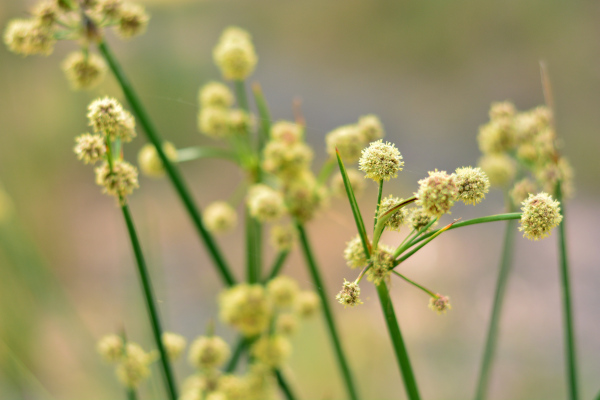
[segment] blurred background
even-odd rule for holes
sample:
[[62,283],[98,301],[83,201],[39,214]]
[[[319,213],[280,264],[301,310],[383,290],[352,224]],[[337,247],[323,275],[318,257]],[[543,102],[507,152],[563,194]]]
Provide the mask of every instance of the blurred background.
[[[600,235],[598,168],[600,141],[600,3],[593,1],[510,0],[486,2],[464,0],[444,1],[238,1],[142,0],[152,16],[147,34],[127,42],[118,41],[110,31],[106,36],[163,136],[180,147],[215,143],[196,132],[197,90],[204,83],[221,77],[212,62],[212,49],[224,28],[234,24],[251,31],[260,61],[252,80],[261,83],[274,119],[292,119],[292,100],[300,97],[307,122],[307,141],[316,150],[315,169],[326,160],[324,134],[369,112],[381,116],[388,137],[404,155],[405,169],[384,191],[406,197],[416,190],[418,180],[435,168],[448,171],[478,162],[479,152],[475,137],[492,101],[511,100],[522,111],[544,103],[538,61],[546,60],[554,89],[558,133],[576,173],[576,197],[566,204],[582,399],[591,399],[600,389],[600,272],[597,239]],[[113,199],[100,194],[90,167],[82,166],[73,153],[74,137],[87,130],[86,107],[98,95],[123,96],[112,76],[92,92],[71,92],[59,66],[63,58],[77,47],[71,42],[60,42],[51,56],[22,58],[0,47],[0,181],[13,201],[16,217],[3,227],[0,245],[0,399],[21,398],[14,386],[26,386],[27,399],[104,400],[124,397],[110,367],[102,363],[94,348],[97,338],[125,327],[130,339],[153,347],[124,223]],[[453,309],[441,317],[427,309],[427,296],[401,281],[392,280],[392,296],[424,400],[468,399],[473,396],[495,285],[504,223],[468,227],[443,235],[402,267],[402,273],[451,298]],[[489,399],[562,399],[566,397],[556,239],[556,235],[537,243],[519,237],[502,320],[498,350]],[[153,272],[165,327],[192,340],[217,316],[216,296],[222,287],[169,181],[143,178],[130,203]],[[373,286],[362,284],[364,305],[350,309],[333,306],[363,399],[403,399],[404,392]],[[293,338],[294,352],[290,365],[291,382],[303,399],[342,399],[345,395],[321,317],[315,317]],[[341,257],[345,244],[355,233],[351,212],[345,199],[333,199],[330,207],[308,226],[332,301],[344,278],[355,278]],[[203,160],[184,164],[182,168],[200,206],[229,197],[243,176],[236,168],[220,160]],[[503,212],[502,194],[495,189],[479,207],[456,206],[451,217],[469,218]],[[218,239],[240,278],[243,271],[243,238],[241,226],[235,233]],[[23,17],[33,2],[1,0],[0,27],[14,17]],[[297,249],[284,270],[307,288],[312,287]],[[371,215],[376,195],[375,183],[359,201],[365,215]],[[145,141],[142,135],[124,150],[132,162]],[[145,383],[142,398],[160,398],[160,389]],[[193,370],[182,360],[175,367],[180,381]],[[233,331],[218,323],[217,333],[233,339]],[[384,241],[397,244],[398,235],[388,235]]]

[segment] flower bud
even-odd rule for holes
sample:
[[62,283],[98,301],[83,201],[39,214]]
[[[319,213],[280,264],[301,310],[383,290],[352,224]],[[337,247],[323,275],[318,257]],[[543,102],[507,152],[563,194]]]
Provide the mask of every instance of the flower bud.
[[223,83],[213,81],[206,84],[199,90],[199,102],[201,108],[208,108],[213,107],[228,108],[232,106],[234,102],[234,97],[230,89]]
[[335,159],[336,155],[336,147],[339,152],[342,159],[345,163],[354,163],[359,159],[362,150],[367,143],[361,132],[356,125],[347,125],[337,128],[326,135],[326,139],[327,153]]
[[285,143],[289,145],[299,142],[303,139],[303,130],[302,126],[292,122],[286,121],[278,121],[271,126],[270,136],[271,140]]
[[178,359],[182,353],[185,348],[187,343],[184,337],[178,334],[173,333],[169,332],[164,332],[162,335],[162,341],[170,361],[174,361]]
[[132,193],[134,189],[139,187],[138,180],[138,173],[136,168],[130,164],[124,161],[119,161],[115,160],[113,163],[112,173],[108,163],[106,161],[100,166],[95,169],[96,177],[96,184],[103,187],[103,193],[109,194],[118,198],[123,198]]
[[[396,210],[394,212],[387,220],[385,226],[392,230],[399,231],[402,225],[404,225],[407,219],[408,213],[407,209],[404,207]],[[391,195],[389,197],[382,199],[379,207],[379,211],[378,218],[382,218],[383,215],[393,208],[397,206],[402,203],[405,199],[394,197]]]
[[97,344],[97,350],[104,360],[110,363],[115,363],[119,361],[123,356],[125,350],[123,341],[121,337],[113,334],[104,336]]
[[53,31],[50,27],[39,25],[38,21],[34,20],[15,19],[10,21],[5,30],[3,39],[9,50],[15,53],[25,55],[31,55],[35,54],[48,55],[52,53],[56,42]]
[[319,186],[313,174],[308,170],[303,170],[294,180],[286,182],[284,190],[285,199],[288,209],[289,214],[295,217],[299,222],[304,223],[314,218],[318,211],[327,204],[327,194],[323,187]]
[[503,118],[490,121],[490,122],[480,127],[477,138],[480,150],[484,154],[494,154],[509,151],[516,145],[515,135],[512,118]]
[[130,342],[125,346],[125,352],[116,370],[117,376],[123,385],[129,388],[136,388],[145,379],[150,376],[150,370],[149,365],[154,361],[154,357],[151,353],[147,353],[137,344]]
[[270,234],[271,244],[277,251],[288,251],[292,249],[296,240],[296,231],[294,227],[290,225],[276,225],[271,228]]
[[215,62],[220,69],[225,79],[242,81],[252,74],[257,62],[257,57],[249,34],[245,31],[239,28],[232,27],[225,30],[213,52],[213,57]]
[[428,307],[433,311],[435,311],[439,314],[445,313],[452,308],[449,302],[449,297],[440,295],[441,294],[436,294],[436,297],[432,297],[430,298]]
[[251,215],[259,221],[262,222],[275,221],[282,217],[285,212],[285,206],[282,194],[266,185],[262,184],[255,184],[248,190],[247,203],[248,209]]
[[200,132],[214,139],[222,138],[228,136],[230,132],[229,125],[229,110],[219,107],[207,107],[201,109],[198,115],[198,127]]
[[270,140],[264,148],[264,157],[263,166],[264,170],[268,172],[283,178],[294,178],[301,172],[308,169],[313,158],[313,151],[309,146],[301,142],[294,142],[290,144],[282,141],[276,141]]
[[513,180],[516,173],[516,168],[515,163],[508,155],[502,154],[494,154],[492,155],[487,155],[479,159],[479,166],[485,173],[488,177],[491,185],[501,187],[509,184]]
[[410,212],[408,218],[408,223],[411,227],[417,231],[421,230],[423,228],[428,225],[432,217],[422,208],[413,208]]
[[297,313],[304,318],[310,317],[316,313],[320,306],[320,300],[317,294],[311,291],[301,291],[297,297],[296,304],[295,308]]
[[373,252],[370,259],[371,263],[371,267],[367,271],[367,279],[372,282],[377,286],[383,283],[389,283],[391,271],[394,266],[392,257],[393,249],[386,246],[380,246],[377,250]]
[[506,101],[504,102],[498,102],[492,103],[489,113],[490,120],[495,120],[507,118],[514,118],[516,111],[515,106],[510,102]]
[[276,323],[276,332],[282,335],[291,335],[297,331],[298,325],[298,319],[295,314],[289,313],[280,314],[277,318]]
[[344,258],[346,261],[348,266],[353,269],[357,268],[361,268],[367,265],[368,261],[365,254],[363,245],[360,236],[356,235],[353,239],[346,243],[346,247],[344,251]]
[[135,3],[124,3],[122,4],[118,18],[118,24],[116,28],[117,34],[121,37],[127,39],[145,32],[149,21],[149,16],[146,12],[143,6]]
[[264,336],[257,340],[252,346],[250,352],[259,361],[265,365],[274,368],[281,367],[289,357],[291,353],[291,345],[287,338],[280,335],[275,335],[271,336]]
[[220,317],[224,322],[233,326],[246,336],[254,336],[262,332],[268,327],[271,316],[271,307],[264,288],[260,285],[239,284],[227,290],[222,293],[219,300],[220,306]]
[[362,136],[365,143],[369,143],[375,141],[384,137],[385,135],[381,122],[377,116],[370,114],[371,115],[362,116],[359,120],[357,126],[359,131]]
[[[138,154],[138,164],[142,173],[148,177],[157,178],[164,176],[165,170],[162,162],[155,147],[152,143],[146,143],[140,150]],[[163,151],[169,160],[173,162],[177,162],[177,150],[171,142],[164,141],[162,145]]]
[[292,306],[299,291],[299,289],[296,281],[286,276],[278,276],[267,283],[267,292],[274,305],[281,308],[287,308]]
[[125,142],[130,142],[136,136],[135,127],[135,121],[129,112],[125,111],[119,102],[113,98],[106,97],[93,101],[88,107],[89,111],[87,115],[89,121],[89,125],[93,127],[96,133],[102,133],[107,136],[112,142],[118,138]]
[[510,190],[509,195],[512,201],[515,206],[519,206],[523,201],[529,197],[529,194],[536,192],[537,188],[536,184],[528,178],[524,178],[514,184],[513,188]]

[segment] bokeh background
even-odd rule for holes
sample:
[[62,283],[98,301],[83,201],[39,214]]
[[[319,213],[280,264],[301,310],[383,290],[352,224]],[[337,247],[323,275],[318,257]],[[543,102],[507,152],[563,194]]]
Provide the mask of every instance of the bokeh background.
[[[386,1],[237,1],[143,0],[152,16],[147,34],[128,42],[118,41],[110,31],[107,37],[163,135],[180,147],[215,143],[196,132],[197,90],[206,81],[220,78],[210,53],[224,27],[238,25],[252,32],[260,61],[252,81],[260,81],[275,119],[292,119],[292,100],[300,97],[307,122],[307,139],[316,151],[315,168],[325,162],[324,136],[328,131],[370,112],[381,116],[389,139],[399,147],[407,165],[399,178],[386,186],[386,192],[407,196],[417,189],[416,181],[435,168],[449,170],[476,163],[479,155],[475,138],[479,125],[485,123],[490,102],[510,99],[521,111],[544,103],[538,61],[547,61],[555,94],[558,132],[576,172],[576,197],[566,205],[582,398],[592,398],[600,389],[600,309],[598,152],[600,148],[600,3],[593,1],[506,0],[485,2],[464,0]],[[95,354],[95,340],[124,326],[131,339],[152,347],[125,227],[113,200],[100,194],[91,168],[79,164],[72,151],[74,137],[86,130],[86,105],[101,94],[123,98],[112,76],[92,92],[72,92],[58,65],[75,44],[61,41],[52,56],[21,58],[0,47],[0,181],[14,202],[16,217],[2,227],[0,258],[0,398],[98,400],[122,398],[122,392],[111,370]],[[492,301],[504,224],[498,223],[455,230],[432,243],[403,267],[404,274],[452,298],[453,311],[440,317],[427,309],[427,296],[402,282],[393,280],[392,295],[424,399],[468,399],[473,393]],[[518,239],[513,272],[509,284],[489,399],[561,399],[566,398],[556,240],[555,235],[539,243]],[[165,327],[192,339],[205,331],[208,321],[216,317],[216,298],[221,286],[186,214],[167,181],[141,178],[141,186],[130,202],[154,274]],[[373,287],[363,284],[365,305],[351,309],[333,307],[360,391],[364,399],[403,399],[404,392]],[[342,399],[345,395],[321,317],[304,324],[294,339],[294,352],[290,365],[292,382],[302,399]],[[332,298],[344,279],[355,275],[346,268],[341,252],[356,230],[346,200],[336,199],[308,228]],[[231,196],[243,176],[237,169],[219,160],[190,162],[182,167],[200,206]],[[451,217],[471,218],[503,211],[502,194],[496,190],[478,207],[457,206]],[[243,238],[241,229],[218,240],[240,277],[243,270]],[[0,27],[10,19],[24,15],[33,2],[1,0]],[[297,250],[284,270],[308,289],[311,284]],[[374,206],[376,189],[373,183],[359,202],[367,216]],[[162,394],[156,383],[144,385],[143,398],[158,399]],[[142,135],[126,149],[126,157],[133,161],[144,140]],[[183,360],[176,367],[179,380],[193,371]],[[217,333],[233,339],[233,331],[218,323]],[[386,236],[387,243],[398,243],[399,236]]]

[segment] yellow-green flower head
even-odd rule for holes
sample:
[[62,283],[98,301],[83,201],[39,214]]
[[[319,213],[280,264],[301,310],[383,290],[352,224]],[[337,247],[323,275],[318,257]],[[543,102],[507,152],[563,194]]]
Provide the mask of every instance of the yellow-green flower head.
[[[350,168],[346,170],[349,181],[356,197],[364,191],[365,186],[365,182],[363,174],[356,169]],[[336,196],[343,197],[347,196],[344,182],[341,173],[337,173],[331,181],[331,192]]]
[[281,193],[263,184],[257,184],[250,187],[246,201],[250,214],[259,221],[262,222],[276,221],[282,217],[286,211],[283,197]]
[[363,303],[360,299],[360,289],[358,284],[354,282],[349,282],[344,279],[343,289],[336,295],[336,300],[341,304],[352,307]]
[[3,39],[5,44],[11,52],[27,56],[35,54],[48,55],[52,53],[56,40],[54,37],[54,32],[50,27],[44,26],[40,26],[37,20],[14,19],[10,21],[5,30]]
[[537,185],[532,180],[528,178],[524,178],[514,184],[513,188],[509,191],[509,195],[512,201],[515,206],[519,206],[524,200],[528,198],[530,194],[537,192]]
[[302,170],[308,169],[313,158],[313,151],[309,146],[302,142],[296,142],[289,144],[285,142],[272,140],[268,142],[264,149],[264,153],[263,169],[268,172],[283,178],[291,178],[297,175]]
[[529,111],[520,113],[515,116],[515,121],[514,123],[516,136],[519,143],[529,142],[529,141],[533,140],[538,133],[550,127],[552,116],[551,112],[547,107],[541,106]]
[[213,57],[222,74],[225,79],[242,81],[252,74],[258,60],[250,35],[245,31],[239,28],[231,27],[224,31],[217,45],[213,51]]
[[563,218],[560,212],[560,203],[544,192],[535,195],[531,194],[522,204],[522,208],[521,225],[518,230],[525,232],[523,236],[536,241],[548,236],[553,228],[559,225]]
[[282,335],[291,335],[297,331],[298,325],[298,319],[296,315],[291,313],[283,313],[278,316],[276,320],[276,332]]
[[458,186],[454,175],[449,175],[444,171],[437,170],[428,172],[429,176],[419,181],[419,189],[416,195],[417,199],[416,204],[422,208],[429,216],[438,218],[447,213],[450,213],[450,209],[458,198]]
[[506,154],[494,154],[484,156],[479,160],[478,165],[488,177],[491,185],[494,186],[501,187],[510,184],[514,179],[516,172],[516,166],[514,160]]
[[[395,211],[392,216],[388,219],[385,226],[392,230],[399,231],[402,225],[406,223],[408,215],[408,210],[404,207]],[[390,210],[394,207],[402,203],[405,199],[394,197],[391,195],[383,199],[382,200],[379,209],[379,218],[381,218],[386,212]]]
[[59,15],[60,10],[58,8],[58,4],[54,1],[42,1],[35,6],[32,11],[32,15],[34,16],[39,26],[44,26],[49,27],[53,25],[56,21]]
[[125,351],[122,359],[117,367],[116,373],[118,378],[125,387],[132,388],[136,388],[145,379],[150,376],[150,370],[149,365],[154,361],[155,357],[152,353],[147,353],[136,343],[128,342],[125,347]]
[[365,254],[363,245],[360,236],[356,235],[353,239],[346,243],[346,247],[344,251],[344,258],[346,261],[348,266],[353,269],[357,268],[361,268],[367,265],[368,261]]
[[422,208],[413,208],[410,212],[408,218],[408,225],[414,229],[418,231],[428,225],[431,220],[431,216]]
[[103,193],[109,194],[118,198],[124,198],[133,192],[133,190],[139,187],[138,180],[138,173],[136,168],[127,162],[115,160],[113,163],[113,167],[112,172],[109,165],[106,161],[95,169],[96,179],[96,184],[103,187]]
[[490,185],[489,179],[485,173],[479,168],[467,167],[457,168],[455,172],[456,176],[456,182],[458,189],[458,199],[462,201],[466,204],[477,204],[483,200],[489,191]]
[[233,326],[246,336],[254,336],[263,332],[268,327],[272,312],[272,308],[264,288],[260,285],[241,284],[229,289],[222,293],[219,300],[220,306],[220,317],[224,322]]
[[234,102],[234,97],[230,89],[224,83],[213,81],[206,84],[200,88],[198,97],[201,108],[212,107],[216,107],[227,108],[232,106]]
[[230,134],[229,117],[229,110],[221,107],[207,107],[201,109],[198,115],[198,127],[201,133],[205,134],[207,136],[217,139],[225,137]]
[[104,360],[110,363],[115,363],[119,361],[124,355],[124,350],[125,350],[123,341],[121,337],[117,335],[112,334],[104,336],[100,339],[97,345],[97,350]]
[[[162,162],[155,147],[152,143],[147,143],[142,147],[138,153],[138,164],[142,173],[148,177],[159,178],[165,175],[165,170]],[[177,162],[177,150],[171,142],[164,142],[162,146],[164,152],[168,159],[173,162]]]
[[556,135],[555,131],[551,128],[547,128],[540,131],[531,143],[535,146],[536,152],[536,157],[533,161],[535,162],[536,166],[542,165],[548,162],[552,162],[555,160],[557,152],[556,145]]
[[299,288],[297,282],[291,278],[284,276],[278,276],[267,283],[267,292],[273,304],[278,307],[283,308],[288,308],[292,306],[299,291]]
[[315,292],[311,291],[301,291],[297,297],[295,309],[299,316],[306,318],[310,317],[316,314],[316,313],[320,307],[320,300],[318,296]]
[[77,51],[69,54],[62,64],[62,69],[71,85],[72,88],[76,90],[83,89],[92,89],[102,82],[106,73],[107,67],[103,59],[95,53],[88,53],[87,55],[82,52]]
[[516,143],[515,138],[515,133],[512,119],[503,118],[493,120],[486,124],[480,127],[477,138],[480,150],[485,154],[493,154],[508,151],[515,147]]
[[384,143],[381,139],[377,141],[370,143],[369,147],[362,150],[362,154],[359,161],[359,169],[365,173],[366,177],[378,182],[384,180],[386,181],[391,179],[397,177],[397,172],[402,170],[404,164],[400,153],[394,144],[388,142]]
[[273,247],[278,251],[290,251],[293,247],[295,243],[297,235],[295,228],[291,225],[274,225],[270,231],[270,242]]
[[393,267],[393,259],[392,257],[393,249],[382,245],[379,249],[373,252],[370,260],[372,264],[370,268],[367,271],[367,279],[377,285],[384,283],[389,283],[391,271]]
[[281,367],[288,359],[291,354],[291,345],[288,339],[280,335],[274,335],[272,336],[263,336],[252,345],[250,352],[257,360],[265,365],[275,368]]
[[285,199],[290,215],[294,216],[299,221],[304,223],[312,219],[321,208],[326,205],[327,195],[323,187],[318,184],[313,174],[308,170],[304,170],[294,179],[287,182],[284,191]]
[[556,186],[559,181],[561,182],[561,191],[564,198],[569,198],[573,196],[574,189],[573,184],[573,169],[567,159],[561,156],[556,163],[549,163],[536,171],[536,178],[542,187],[544,191],[552,193],[556,190]]
[[384,130],[381,122],[377,116],[370,114],[359,118],[357,126],[360,133],[363,137],[365,143],[369,143],[376,140],[381,139],[385,136]]
[[220,379],[215,373],[217,371],[207,371],[205,370],[190,376],[185,379],[181,387],[181,396],[179,400],[206,400],[202,397],[209,391],[214,390],[217,386]]
[[516,115],[516,110],[514,104],[508,101],[498,102],[492,103],[490,108],[489,113],[490,120],[494,120],[508,118],[512,118]]
[[144,7],[135,3],[123,3],[118,20],[118,24],[116,27],[116,31],[119,36],[126,39],[139,35],[145,32],[150,18],[146,12]]
[[219,392],[223,393],[227,396],[226,399],[229,400],[245,400],[247,393],[247,387],[245,379],[239,376],[231,375],[222,375],[219,379],[218,384],[218,388]]
[[229,120],[229,127],[232,132],[240,134],[246,134],[250,131],[253,124],[253,119],[251,115],[245,111],[241,109],[231,109],[228,116]]
[[203,217],[207,230],[212,233],[216,234],[228,232],[235,228],[237,221],[237,214],[234,208],[226,202],[220,201],[212,203],[206,207],[203,213]]
[[78,159],[82,161],[86,164],[92,164],[97,162],[103,160],[106,153],[106,147],[104,139],[101,135],[85,133],[75,138],[76,144],[74,151]]
[[336,157],[336,148],[337,148],[344,163],[354,163],[360,158],[362,149],[368,144],[356,125],[346,125],[337,128],[330,132],[326,136],[326,141],[327,153],[334,158]]
[[189,361],[192,366],[202,370],[217,368],[223,365],[229,357],[231,352],[228,344],[221,338],[217,336],[200,336],[190,345],[189,356]]
[[271,126],[270,136],[271,140],[281,142],[288,144],[292,144],[303,140],[303,129],[301,125],[292,122],[286,121],[278,121]]
[[440,295],[441,294],[436,294],[436,297],[432,297],[430,298],[428,307],[433,311],[435,311],[439,314],[445,313],[452,308],[449,302],[450,301],[449,297]]
[[12,200],[6,191],[0,183],[0,224],[8,221],[13,213],[14,209],[14,205]]
[[131,114],[125,110],[115,98],[105,97],[94,101],[87,107],[89,111],[87,115],[90,124],[96,133],[103,133],[112,141],[119,138],[124,142],[130,142],[136,136],[135,127],[135,121]]
[[181,355],[187,344],[186,339],[181,335],[170,332],[164,332],[162,335],[162,341],[166,351],[168,355],[169,360],[174,361],[178,359]]
[[102,19],[115,20],[120,17],[123,4],[123,0],[95,0],[95,13],[99,15]]

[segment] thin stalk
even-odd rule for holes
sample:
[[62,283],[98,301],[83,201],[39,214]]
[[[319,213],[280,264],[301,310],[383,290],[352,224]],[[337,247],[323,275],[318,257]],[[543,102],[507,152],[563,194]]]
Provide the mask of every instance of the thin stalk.
[[[379,181],[378,190],[378,195],[376,209],[374,220],[374,232],[377,226],[377,225],[379,210],[382,196],[384,179],[383,181],[383,179]],[[376,248],[376,244],[374,244],[375,249]]]
[[284,265],[290,251],[288,250],[284,250],[279,252],[271,270],[271,271],[268,275],[263,281],[263,283],[265,283],[271,280],[277,276]]
[[258,149],[260,158],[262,161],[262,151],[267,141],[269,140],[271,127],[271,117],[268,106],[261,87],[258,83],[253,83],[252,89],[254,97],[260,118],[260,124],[261,128],[258,137]]
[[378,295],[381,307],[384,314],[387,327],[394,349],[396,357],[405,388],[407,396],[409,400],[419,400],[420,397],[416,381],[407,351],[393,307],[388,289],[385,283],[381,283],[377,288]]
[[[442,233],[452,228],[453,222],[445,227],[435,231],[435,234],[428,237],[428,239],[418,246],[414,248],[405,254],[393,263],[395,267],[410,257],[433,240]],[[394,258],[395,254],[395,252],[393,256]]]
[[358,398],[351,372],[341,345],[338,333],[328,301],[329,296],[327,295],[323,280],[322,280],[305,231],[303,225],[297,222],[296,227],[298,231],[302,249],[313,283],[315,290],[320,297],[324,316],[333,345],[335,353],[344,381],[348,394],[351,400],[357,400]]
[[404,275],[398,272],[393,270],[392,273],[393,273],[401,278],[410,284],[411,284],[419,289],[423,291],[432,297],[440,297],[435,294],[435,293],[414,281],[408,278]]
[[177,161],[178,163],[190,161],[199,159],[204,158],[217,158],[226,159],[234,162],[239,164],[240,162],[238,158],[235,153],[228,149],[221,148],[217,148],[198,146],[177,149]]
[[241,357],[244,352],[248,346],[248,340],[242,336],[238,340],[231,357],[225,368],[225,373],[232,373],[234,372]]
[[595,400],[600,400],[600,391],[595,398]]
[[246,263],[247,279],[248,283],[255,283],[259,281],[260,277],[260,273],[258,263],[258,254],[259,256],[257,239],[258,239],[256,227],[257,222],[254,219],[249,213],[248,209],[246,207],[246,216],[245,220],[246,230],[246,254],[247,258]]
[[135,255],[138,272],[142,285],[145,300],[151,324],[154,339],[160,355],[160,361],[167,391],[170,400],[178,400],[177,391],[174,378],[165,348],[162,341],[162,331],[159,317],[153,294],[150,278],[143,255],[141,247],[128,206],[126,204],[121,207]]
[[234,83],[235,92],[239,107],[246,112],[249,112],[249,106],[246,91],[245,85],[245,81],[241,80],[235,80]]
[[282,373],[279,369],[275,369],[274,372],[279,386],[281,390],[284,394],[286,399],[289,400],[294,400],[297,398],[296,397],[293,393],[291,388],[285,379]]
[[[376,218],[375,222],[373,238],[372,248],[377,249],[378,247],[378,243],[385,228],[387,221],[397,212],[402,208],[411,203],[417,200],[415,196],[414,196],[403,201],[397,205],[391,208],[381,215],[380,218]],[[378,204],[376,215],[378,214],[379,206]]]
[[138,398],[135,389],[127,389],[127,399],[130,400],[137,400]]
[[179,170],[174,163],[171,162],[164,152],[162,147],[163,139],[155,128],[149,116],[124,72],[114,56],[112,52],[104,41],[98,42],[98,49],[108,63],[110,68],[121,87],[125,96],[148,138],[155,147],[168,176],[175,188],[187,211],[190,216],[197,231],[205,245],[214,264],[223,281],[226,285],[231,286],[235,284],[235,280],[226,262],[213,237],[206,229],[202,220],[200,212],[196,206],[190,191],[187,187]]

